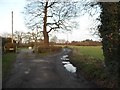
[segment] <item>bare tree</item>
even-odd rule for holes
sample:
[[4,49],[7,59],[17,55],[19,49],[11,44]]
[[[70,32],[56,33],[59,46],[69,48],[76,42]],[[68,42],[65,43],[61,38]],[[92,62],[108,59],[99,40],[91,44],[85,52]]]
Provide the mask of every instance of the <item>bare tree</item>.
[[10,33],[6,32],[5,31],[2,35],[2,37],[3,37],[7,38],[12,36]]
[[57,36],[53,36],[50,41],[54,43],[56,43],[58,39]]
[[80,16],[78,15],[80,11],[79,7],[80,9],[80,2],[59,2],[59,0],[53,0],[53,2],[52,2],[49,0],[44,1],[42,0],[29,0],[27,5],[26,5],[24,13],[26,16],[25,18],[26,24],[30,30],[31,28],[33,31],[36,27],[36,26],[41,29],[41,32],[43,32],[44,40],[44,44],[47,46],[49,46],[49,34],[51,31],[66,30],[71,30],[72,28],[78,26],[75,24],[77,24],[76,22],[72,20],[75,17]]
[[15,31],[13,35],[14,37],[14,38],[18,44],[18,46],[21,42],[22,44],[22,40],[24,37],[24,32],[20,31]]
[[35,39],[35,34],[31,32],[27,32],[24,34],[24,38],[25,38],[27,43],[33,42]]

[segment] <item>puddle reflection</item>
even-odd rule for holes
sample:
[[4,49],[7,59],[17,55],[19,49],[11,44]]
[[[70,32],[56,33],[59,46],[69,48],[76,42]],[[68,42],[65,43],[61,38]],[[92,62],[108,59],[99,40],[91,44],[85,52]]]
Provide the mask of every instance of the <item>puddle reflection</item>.
[[64,67],[70,72],[75,73],[76,71],[76,66],[75,68],[72,64],[68,63],[69,64],[65,64]]
[[63,61],[62,63],[63,65],[71,63],[69,62]]
[[72,73],[75,73],[76,71],[76,67],[73,66],[69,61],[68,55],[65,55],[60,59],[63,60],[62,63],[67,70]]
[[23,73],[28,74],[29,74],[31,69],[30,68],[28,69]]

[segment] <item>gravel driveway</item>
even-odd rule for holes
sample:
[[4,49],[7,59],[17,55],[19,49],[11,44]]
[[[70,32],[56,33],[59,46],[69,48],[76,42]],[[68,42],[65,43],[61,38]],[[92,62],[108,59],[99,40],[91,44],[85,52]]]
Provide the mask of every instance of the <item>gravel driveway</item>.
[[62,63],[61,57],[64,55],[68,54],[71,51],[68,49],[64,49],[60,52],[56,54],[47,56],[42,58],[37,58],[33,52],[32,54],[32,50],[26,49],[24,49],[19,52],[17,56],[16,61],[9,77],[7,81],[3,83],[3,88],[96,88],[96,85],[93,84],[89,82],[82,77],[78,79],[76,75],[76,73],[71,73],[65,69],[65,68]]

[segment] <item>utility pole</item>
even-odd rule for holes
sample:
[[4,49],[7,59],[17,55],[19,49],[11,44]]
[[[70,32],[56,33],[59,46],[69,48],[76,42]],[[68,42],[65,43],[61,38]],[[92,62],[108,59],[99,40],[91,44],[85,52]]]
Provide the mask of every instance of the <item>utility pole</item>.
[[13,10],[12,12],[12,44],[13,42]]

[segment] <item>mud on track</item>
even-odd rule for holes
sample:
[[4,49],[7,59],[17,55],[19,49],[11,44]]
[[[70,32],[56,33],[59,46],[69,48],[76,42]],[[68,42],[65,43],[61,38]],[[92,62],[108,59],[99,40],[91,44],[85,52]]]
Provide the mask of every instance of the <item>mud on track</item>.
[[82,76],[78,79],[77,77],[76,79],[76,73],[71,73],[66,70],[63,65],[61,59],[62,56],[67,54],[71,51],[68,49],[64,49],[60,52],[53,55],[51,55],[41,58],[36,57],[36,56],[33,52],[32,54],[32,50],[24,49],[25,50],[21,50],[17,55],[16,61],[9,77],[6,81],[3,81],[3,88],[95,88],[97,87],[93,84],[84,79]]

